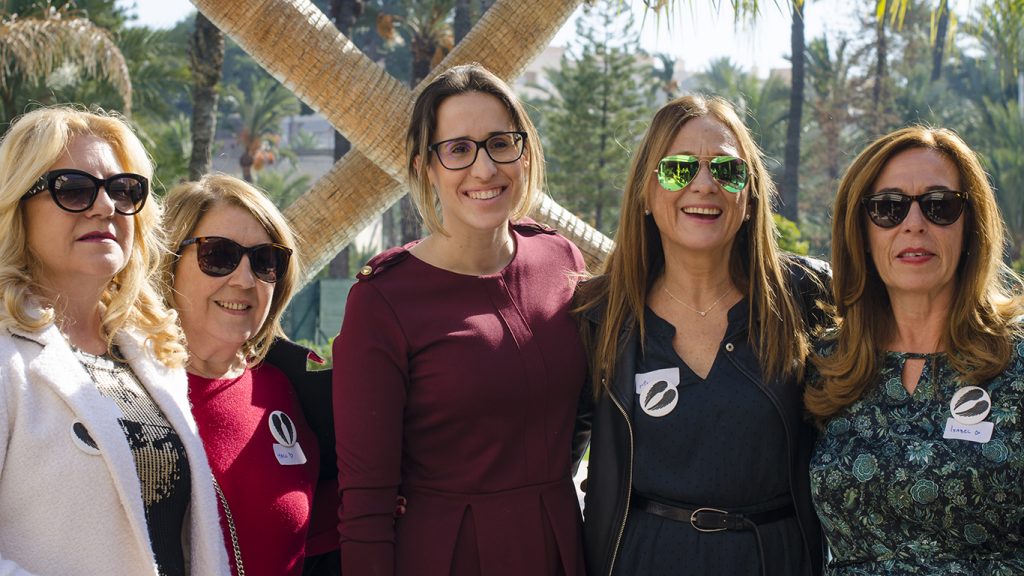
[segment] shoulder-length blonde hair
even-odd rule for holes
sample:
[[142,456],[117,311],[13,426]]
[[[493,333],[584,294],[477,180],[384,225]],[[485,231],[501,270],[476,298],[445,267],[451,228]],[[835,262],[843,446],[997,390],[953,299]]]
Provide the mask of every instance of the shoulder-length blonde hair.
[[652,216],[644,214],[657,166],[683,125],[695,118],[710,117],[726,126],[738,140],[740,154],[748,164],[751,219],[742,225],[734,242],[728,265],[733,283],[747,296],[750,310],[749,338],[759,355],[764,376],[771,378],[801,377],[809,345],[802,316],[790,292],[784,269],[789,260],[778,248],[772,209],[777,192],[762,160],[761,153],[748,130],[727,101],[716,97],[687,95],[668,102],[655,115],[632,160],[620,209],[620,221],[613,250],[604,263],[602,275],[581,285],[577,298],[577,315],[593,309],[603,309],[603,320],[594,333],[589,333],[587,322],[582,322],[584,339],[590,352],[596,395],[601,393],[601,377],[612,373],[619,350],[620,331],[638,328],[641,342],[645,333],[643,312],[651,286],[664,272],[665,260],[659,231]]
[[[0,252],[0,327],[36,332],[55,321],[54,302],[39,302],[45,288],[39,284],[35,260],[28,245],[22,203],[23,196],[58,159],[76,137],[94,136],[108,142],[123,170],[151,178],[153,170],[151,161],[138,138],[124,120],[104,111],[91,112],[64,106],[35,109],[15,120],[0,144]],[[112,355],[116,333],[125,328],[139,329],[151,344],[157,360],[170,367],[181,366],[186,356],[174,314],[165,307],[151,280],[164,248],[159,231],[160,203],[150,194],[142,210],[134,215],[134,242],[125,267],[116,273],[101,296],[102,314],[100,333]]]
[[274,242],[288,247],[293,251],[286,273],[275,284],[267,319],[255,334],[243,345],[242,352],[250,365],[256,365],[264,359],[275,337],[285,335],[281,325],[281,316],[298,285],[301,272],[301,264],[295,237],[285,218],[271,201],[259,190],[240,179],[222,174],[209,174],[194,182],[183,183],[172,189],[165,199],[164,227],[167,231],[169,246],[173,249],[163,259],[160,269],[161,284],[167,303],[175,308],[174,275],[180,256],[178,249],[184,240],[191,237],[204,215],[217,206],[228,205],[244,209],[256,219]]
[[895,328],[888,292],[873,263],[868,248],[866,227],[870,225],[862,207],[861,198],[871,193],[878,176],[893,156],[911,149],[930,149],[941,153],[957,167],[962,191],[970,196],[964,213],[964,249],[956,275],[956,292],[942,344],[950,353],[951,366],[968,382],[979,384],[1003,371],[1011,359],[1011,335],[1019,331],[1012,320],[1023,312],[1018,300],[1011,298],[1010,278],[1015,278],[1002,261],[1006,237],[996,199],[978,157],[957,134],[949,130],[916,126],[899,129],[874,141],[854,159],[841,181],[834,205],[832,260],[837,329],[832,336],[836,349],[828,356],[811,358],[822,377],[822,387],[808,387],[804,397],[809,413],[823,420],[861,398],[878,376],[881,350]]
[[523,177],[524,192],[518,206],[513,211],[510,218],[514,221],[525,217],[533,208],[543,187],[545,175],[543,151],[540,138],[536,129],[518,98],[505,82],[478,63],[471,63],[450,68],[436,77],[417,97],[407,132],[406,148],[407,156],[407,174],[412,198],[429,232],[448,235],[444,228],[436,195],[426,173],[427,166],[436,160],[427,148],[433,143],[437,130],[437,112],[443,101],[452,96],[472,92],[491,95],[500,101],[506,110],[515,130],[526,132],[525,151],[522,159],[526,164]]

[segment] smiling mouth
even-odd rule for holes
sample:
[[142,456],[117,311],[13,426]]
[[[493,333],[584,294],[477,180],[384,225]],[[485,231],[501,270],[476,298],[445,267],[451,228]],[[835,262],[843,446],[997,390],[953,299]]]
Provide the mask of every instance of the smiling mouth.
[[722,210],[720,208],[708,207],[697,207],[684,207],[682,210],[683,213],[691,216],[696,216],[705,219],[712,219],[716,218],[722,214]]
[[228,302],[214,301],[217,305],[225,309],[233,311],[243,311],[252,307],[247,304]]
[[469,198],[476,200],[487,200],[492,199],[500,195],[503,190],[500,188],[491,188],[493,189],[468,191],[466,193]]
[[930,252],[924,251],[909,251],[907,252],[903,252],[898,255],[898,258],[917,258],[930,256],[934,255]]

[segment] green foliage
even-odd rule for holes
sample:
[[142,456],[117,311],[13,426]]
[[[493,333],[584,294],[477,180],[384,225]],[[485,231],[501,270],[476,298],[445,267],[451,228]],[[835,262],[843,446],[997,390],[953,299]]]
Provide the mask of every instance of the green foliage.
[[[84,102],[92,106],[103,105],[107,108],[130,111],[132,89],[128,66],[110,31],[85,18],[84,13],[64,5],[59,8],[42,3],[36,4],[17,2],[16,11],[0,11],[0,125],[6,124],[31,105],[70,102]],[[104,102],[77,97],[77,91],[90,81],[102,81],[109,88],[103,93],[111,98]]]
[[278,155],[278,147],[280,123],[285,117],[299,112],[299,101],[290,91],[271,77],[255,76],[248,79],[248,91],[237,85],[227,85],[225,89],[224,106],[233,111],[227,122],[242,150],[242,155],[239,160],[245,180],[253,181],[251,171],[258,171],[266,164],[273,163]]
[[255,183],[275,204],[279,209],[284,210],[300,196],[310,189],[311,177],[307,174],[302,174],[292,165],[286,170],[263,170],[255,174]]
[[789,108],[789,86],[780,76],[771,75],[766,80],[744,71],[726,56],[712,61],[705,72],[698,74],[697,81],[700,91],[719,96],[731,102],[739,115],[749,127],[757,143],[767,157],[769,169],[778,174],[786,137],[786,125]]
[[182,112],[171,118],[162,120],[145,120],[139,123],[139,133],[144,145],[154,159],[155,169],[153,185],[153,192],[160,197],[176,184],[188,180],[188,166],[192,144],[190,125],[190,118]]
[[533,102],[544,139],[550,196],[607,235],[617,227],[618,205],[633,149],[641,136],[646,122],[650,118],[656,84],[651,66],[643,62],[631,16],[618,0],[602,0],[584,8],[583,15],[576,21],[578,43],[563,57],[560,69],[547,70],[547,79],[552,87],[547,97]]
[[982,108],[982,123],[981,127],[985,134],[984,140],[979,141],[982,158],[991,174],[1001,212],[1014,238],[1011,250],[1011,258],[1016,259],[1021,255],[1022,240],[1024,240],[1024,153],[1024,115],[1016,102],[996,102],[985,99]]
[[801,232],[795,223],[778,214],[773,214],[774,221],[779,233],[778,241],[780,249],[792,253],[800,255],[808,255],[810,246],[808,241],[802,239]]

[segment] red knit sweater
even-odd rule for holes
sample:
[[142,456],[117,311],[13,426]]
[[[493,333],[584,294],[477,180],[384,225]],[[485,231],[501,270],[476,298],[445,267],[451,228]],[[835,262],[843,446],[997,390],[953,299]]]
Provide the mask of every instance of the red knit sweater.
[[[265,363],[233,379],[212,380],[189,374],[190,398],[193,412],[213,472],[225,495],[232,514],[247,576],[299,576],[302,570],[312,497],[318,473],[318,446],[300,408],[289,380],[276,368]],[[303,465],[282,465],[276,453],[281,451],[275,444],[288,448],[272,434],[272,419],[280,426],[277,436],[287,440],[295,439],[306,459]],[[222,512],[221,521],[228,553],[234,563],[228,526]],[[278,411],[285,413],[294,425],[294,433],[289,433],[287,424],[280,428],[282,419],[273,415]],[[295,455],[293,448],[284,450],[286,454]]]

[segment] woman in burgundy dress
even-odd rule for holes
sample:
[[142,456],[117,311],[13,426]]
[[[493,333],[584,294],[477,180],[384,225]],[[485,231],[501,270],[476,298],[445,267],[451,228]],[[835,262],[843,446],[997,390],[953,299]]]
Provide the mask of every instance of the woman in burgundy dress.
[[[435,79],[417,98],[407,140],[410,187],[430,234],[420,241],[379,254],[362,269],[349,296],[342,330],[334,343],[334,399],[341,500],[340,521],[343,573],[347,576],[554,575],[583,575],[579,507],[570,475],[575,409],[585,375],[585,357],[569,308],[576,278],[585,268],[579,249],[553,231],[523,219],[537,199],[544,176],[540,140],[524,109],[505,83],[477,64],[452,68]],[[394,520],[395,498],[400,494],[408,499],[405,515]]]

